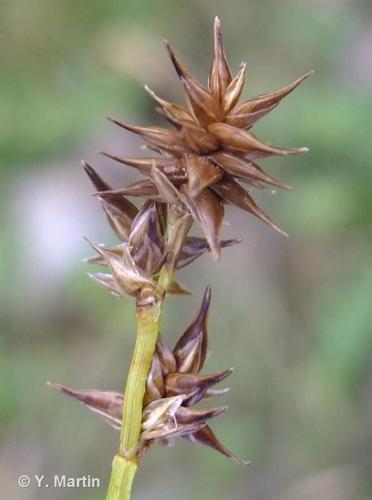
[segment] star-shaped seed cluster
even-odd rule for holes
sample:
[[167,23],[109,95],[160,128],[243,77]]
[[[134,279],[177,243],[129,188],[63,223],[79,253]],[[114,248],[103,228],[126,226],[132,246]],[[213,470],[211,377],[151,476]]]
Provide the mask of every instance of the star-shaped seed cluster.
[[[147,148],[158,154],[141,158],[126,158],[106,152],[101,153],[121,163],[135,168],[145,175],[145,179],[125,187],[98,193],[104,199],[121,199],[122,195],[148,198],[159,202],[183,204],[196,222],[200,223],[214,258],[219,259],[221,246],[220,236],[224,215],[224,206],[228,204],[236,206],[254,215],[281,233],[286,234],[278,225],[257,206],[251,194],[252,188],[262,189],[268,186],[289,189],[289,186],[275,179],[255,163],[256,159],[277,155],[284,156],[307,152],[307,148],[278,148],[262,141],[251,132],[253,125],[275,108],[284,98],[301,84],[312,72],[307,73],[280,90],[257,96],[244,101],[239,101],[245,81],[246,64],[242,63],[238,72],[234,77],[227,61],[222,40],[220,21],[216,18],[214,28],[214,55],[207,87],[199,83],[181,63],[170,45],[166,44],[172,62],[186,94],[187,106],[168,102],[146,87],[157,104],[157,111],[172,125],[173,129],[156,126],[146,127],[131,125],[117,119],[109,118],[114,123],[142,137],[147,143]],[[241,185],[248,185],[248,190]]]

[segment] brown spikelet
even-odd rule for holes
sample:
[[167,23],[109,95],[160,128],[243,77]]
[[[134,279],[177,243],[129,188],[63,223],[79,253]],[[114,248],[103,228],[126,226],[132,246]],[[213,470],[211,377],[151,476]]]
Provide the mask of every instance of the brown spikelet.
[[[202,255],[206,252],[210,250],[207,240],[205,238],[195,237],[190,236],[186,238],[185,243],[183,247],[178,265],[178,268],[181,268],[189,264]],[[231,239],[229,240],[222,240],[220,243],[221,249],[226,248],[230,246],[235,245],[242,241],[238,239]]]
[[221,103],[224,98],[225,92],[232,79],[231,71],[225,54],[222,37],[221,23],[218,17],[216,17],[214,23],[214,55],[209,80],[209,90],[213,97]]
[[161,366],[163,375],[167,375],[168,373],[176,371],[177,365],[176,359],[174,354],[160,334],[157,342],[156,349],[157,355],[160,361]]
[[[220,143],[217,137],[212,134],[205,128],[199,125],[198,125],[188,123],[183,125],[182,129],[180,132],[184,141],[189,149],[191,151],[198,154],[200,159],[204,158],[200,155],[209,154],[214,151],[219,151]],[[200,175],[203,171],[199,171]],[[182,157],[185,158],[185,155]]]
[[104,199],[107,197],[114,199],[115,197],[119,199],[123,196],[144,197],[148,197],[152,199],[160,196],[155,184],[151,179],[145,179],[147,180],[138,181],[129,185],[125,187],[103,192],[93,193],[97,196]]
[[208,315],[211,298],[211,288],[207,287],[204,294],[200,309],[194,320],[186,330],[178,341],[174,349],[174,356],[175,356],[179,372],[184,373],[199,373],[205,361],[208,347],[208,338],[207,329]]
[[205,375],[195,375],[191,373],[179,373],[169,374],[166,379],[166,391],[168,395],[190,394],[189,398],[185,399],[187,406],[192,406],[201,400],[208,389],[214,385],[222,381],[232,373],[232,369],[228,369],[221,372]]
[[220,168],[209,161],[205,158],[192,155],[188,155],[185,159],[186,170],[188,175],[188,191],[191,197],[196,197],[208,186],[217,182],[222,178],[223,172]]
[[224,212],[224,207],[221,199],[214,195],[212,191],[206,189],[193,199],[193,205],[194,203],[196,213],[203,229],[214,259],[218,260],[220,256],[220,251],[221,247],[220,242],[220,234],[222,227]]
[[102,286],[114,294],[114,295],[119,297],[123,295],[122,291],[118,285],[117,284],[113,275],[109,273],[96,272],[94,273],[88,273],[88,275],[93,281]]
[[102,195],[100,197],[102,201],[102,205],[111,226],[120,240],[125,241],[128,237],[131,224],[138,211],[135,205],[134,205],[123,196],[110,195],[111,186],[99,176],[92,166],[86,162],[82,162],[84,169],[97,191],[99,191]]
[[110,270],[120,295],[137,297],[137,292],[143,288],[154,288],[155,284],[151,277],[138,267],[127,246],[123,246],[123,256],[121,257],[115,254],[91,241],[87,240],[90,245],[99,253]]
[[[207,408],[194,408],[197,403],[226,393],[228,389],[214,389],[213,387],[232,373],[231,369],[207,375],[199,375],[206,359],[207,343],[207,320],[211,297],[210,287],[207,287],[197,315],[179,339],[172,351],[162,336],[158,338],[156,350],[147,379],[145,396],[143,402],[143,413],[139,449],[135,451],[141,455],[154,442],[166,443],[176,437],[181,437],[195,443],[213,448],[236,462],[243,464],[248,463],[239,459],[220,442],[207,424],[208,421],[220,415],[227,410],[226,406]],[[79,390],[66,386],[50,384],[58,390],[80,401],[95,412],[101,414],[113,427],[121,428],[124,396],[113,391]]]
[[280,101],[293,91],[305,80],[309,77],[313,75],[313,71],[305,73],[305,74],[288,85],[277,91],[272,92],[265,94],[260,95],[254,98],[249,99],[236,106],[232,114],[249,113],[257,112],[257,111],[265,109],[266,110],[271,107],[280,103]]
[[109,120],[119,126],[141,136],[151,144],[160,149],[176,155],[181,155],[187,151],[186,146],[183,144],[182,139],[177,132],[161,127],[143,127],[131,125],[114,118],[108,117]]
[[152,181],[156,187],[157,191],[164,201],[170,205],[178,203],[180,199],[179,192],[165,174],[158,169],[154,161],[151,171]]
[[160,361],[156,353],[153,358],[152,363],[147,379],[146,389],[146,393],[144,399],[144,406],[146,406],[153,401],[160,399],[164,396],[165,392],[164,381]]
[[239,154],[243,154],[250,158],[257,158],[275,155],[279,155],[284,156],[306,152],[308,148],[282,148],[274,147],[261,141],[255,136],[252,133],[230,125],[222,123],[214,123],[208,127],[208,130],[219,139],[223,147],[224,148]]
[[242,158],[232,153],[224,152],[218,152],[211,156],[213,162],[222,167],[229,174],[244,182],[251,183],[249,182],[257,181],[285,189],[292,189],[289,185],[283,183],[277,180],[265,172],[255,163],[245,158]]
[[102,391],[94,389],[92,390],[78,390],[68,386],[48,382],[49,386],[81,402],[95,412],[105,417],[108,422],[116,428],[120,428],[122,418],[123,396],[122,394],[112,391]]
[[184,436],[186,439],[196,444],[208,446],[216,450],[239,464],[244,465],[249,465],[249,461],[242,460],[225,447],[218,439],[210,427],[207,425],[193,433]]
[[158,96],[145,84],[145,89],[150,95],[161,107],[165,117],[169,119],[171,123],[177,126],[189,122],[192,126],[193,120],[192,116],[187,109],[183,106],[166,101]]
[[[123,158],[105,153],[115,160],[138,169],[152,179],[144,184],[136,184],[115,192],[128,196],[147,196],[152,199],[169,203],[182,203],[203,230],[214,259],[218,260],[220,251],[220,232],[224,215],[223,204],[229,203],[251,213],[285,235],[255,203],[250,190],[249,194],[242,188],[231,188],[231,182],[225,183],[226,175],[248,184],[250,188],[263,189],[267,186],[275,186],[286,189],[291,188],[270,175],[251,160],[273,156],[286,156],[308,152],[307,148],[286,148],[276,147],[259,139],[250,130],[257,120],[265,116],[313,73],[309,72],[279,90],[256,96],[239,103],[245,82],[246,64],[242,63],[234,77],[224,50],[220,20],[216,17],[214,27],[213,58],[207,88],[197,81],[182,63],[168,42],[166,46],[172,63],[183,85],[186,95],[187,106],[172,103],[158,96],[146,86],[147,91],[156,102],[160,113],[175,129],[168,129],[161,127],[139,127],[114,119],[110,119],[120,126],[143,137],[151,149],[158,152],[160,156],[140,159]],[[153,170],[152,162],[181,195],[177,197],[166,184]]]
[[177,421],[182,424],[189,424],[200,421],[204,423],[205,421],[220,415],[227,410],[226,406],[219,407],[207,409],[196,409],[182,406],[181,405],[177,411]]
[[253,214],[261,220],[269,225],[274,229],[285,236],[289,236],[285,232],[262,211],[256,204],[251,196],[231,177],[225,176],[225,178],[217,184],[213,186],[213,189],[228,202],[241,208]]
[[192,220],[189,214],[185,214],[177,220],[177,221],[170,230],[168,234],[168,250],[167,257],[165,261],[165,265],[169,271],[173,273],[176,270],[180,256],[182,252],[188,232],[192,224]]
[[[112,159],[124,165],[130,166],[136,169],[146,175],[151,177],[151,169],[155,161],[156,166],[170,178],[175,181],[179,180],[180,181],[186,179],[186,173],[181,159],[175,158],[150,157],[146,158],[126,158],[103,151],[97,151],[102,155]],[[97,190],[102,191],[102,188]]]
[[242,63],[238,73],[230,83],[227,88],[225,93],[223,97],[223,107],[224,113],[228,113],[235,105],[239,99],[243,89],[245,80],[246,64]]

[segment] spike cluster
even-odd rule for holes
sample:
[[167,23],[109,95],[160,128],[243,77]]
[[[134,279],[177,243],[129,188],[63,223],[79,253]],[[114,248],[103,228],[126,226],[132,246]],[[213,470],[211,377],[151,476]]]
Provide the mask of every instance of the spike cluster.
[[[109,118],[112,122],[146,139],[149,149],[159,154],[146,158],[125,158],[106,152],[100,153],[121,163],[135,168],[145,175],[146,179],[120,189],[110,190],[105,188],[98,193],[101,198],[110,202],[123,199],[123,195],[148,198],[160,202],[183,204],[192,216],[202,226],[209,246],[215,259],[219,258],[221,245],[220,235],[224,214],[224,204],[232,204],[254,215],[281,233],[286,234],[256,204],[250,193],[251,188],[263,189],[266,185],[287,189],[291,187],[273,178],[253,161],[257,158],[278,155],[284,156],[306,152],[308,148],[279,148],[263,142],[251,132],[252,126],[276,107],[284,98],[301,84],[312,72],[307,73],[280,90],[239,102],[245,80],[246,64],[242,63],[237,74],[233,76],[227,61],[222,41],[220,21],[216,18],[214,28],[214,55],[207,87],[200,84],[181,63],[168,43],[167,48],[174,67],[182,83],[187,99],[187,107],[164,100],[146,87],[158,105],[157,110],[174,128],[142,127],[128,124],[117,119]],[[247,183],[249,190],[244,189],[241,183]]]
[[[156,351],[148,377],[144,402],[141,437],[137,454],[142,454],[153,442],[168,443],[175,437],[181,437],[194,443],[211,447],[239,463],[245,463],[223,446],[207,423],[210,419],[219,415],[226,410],[226,406],[195,410],[194,406],[205,399],[224,394],[228,389],[213,389],[214,385],[220,382],[232,373],[232,369],[207,375],[199,375],[206,358],[208,346],[207,321],[211,295],[209,286],[204,295],[200,309],[193,321],[180,338],[172,351],[162,336],[158,339]],[[104,416],[113,427],[120,429],[122,424],[122,415],[124,398],[122,394],[110,391],[89,390],[83,391],[56,384],[50,384],[56,389],[82,402],[92,410]]]
[[[190,215],[177,204],[173,204],[169,209],[167,204],[152,200],[147,200],[139,210],[124,196],[117,196],[105,193],[111,192],[111,186],[87,163],[83,162],[84,169],[97,190],[102,193],[101,198],[103,208],[110,224],[121,243],[112,247],[90,243],[97,253],[95,257],[87,259],[88,263],[103,265],[109,268],[110,273],[89,273],[92,279],[109,290],[116,295],[124,297],[136,297],[140,290],[154,291],[161,266],[165,264],[169,267],[170,271],[188,265],[210,249],[205,238],[187,236],[191,220]],[[174,280],[168,286],[167,292],[173,294],[189,294],[187,290]],[[176,215],[177,220],[171,232],[167,232],[168,218]],[[222,240],[221,247],[227,247],[236,244],[239,240]]]
[[[213,448],[237,462],[246,464],[226,448],[217,438],[208,422],[225,411],[225,406],[198,408],[200,402],[225,393],[228,389],[214,389],[216,385],[231,374],[232,369],[205,375],[200,374],[206,360],[208,345],[207,323],[211,294],[208,286],[197,315],[172,350],[159,332],[162,305],[167,294],[189,294],[187,290],[175,280],[175,272],[210,250],[216,261],[222,249],[240,241],[220,239],[226,204],[234,205],[257,217],[281,233],[286,233],[257,206],[251,194],[252,188],[263,189],[269,187],[290,188],[267,173],[255,163],[255,159],[276,155],[284,156],[306,152],[307,148],[279,148],[263,142],[251,132],[252,126],[271,111],[312,73],[307,73],[279,91],[264,94],[239,102],[244,86],[246,66],[243,62],[236,75],[232,74],[223,47],[220,20],[216,18],[214,28],[214,54],[207,86],[200,84],[181,63],[167,42],[168,53],[186,94],[187,105],[183,106],[166,101],[145,87],[157,104],[157,110],[174,128],[134,126],[110,117],[113,123],[143,137],[152,156],[140,158],[125,158],[106,152],[102,154],[120,163],[138,169],[146,178],[128,186],[115,189],[84,161],[83,166],[94,187],[94,194],[100,201],[109,222],[120,243],[110,246],[89,242],[97,253],[86,262],[105,266],[108,272],[90,273],[92,279],[119,297],[136,298],[137,336],[124,395],[113,391],[79,390],[66,386],[51,384],[56,389],[80,401],[121,431],[119,449],[114,458],[107,499],[129,498],[139,458],[154,443],[168,444],[176,437]],[[194,221],[201,225],[205,237],[189,236]],[[140,207],[131,202],[131,198],[145,198]]]

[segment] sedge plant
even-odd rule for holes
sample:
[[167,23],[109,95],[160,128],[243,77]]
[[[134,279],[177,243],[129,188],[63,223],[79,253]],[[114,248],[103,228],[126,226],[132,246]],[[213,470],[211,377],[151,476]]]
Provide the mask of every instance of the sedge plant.
[[[208,350],[207,322],[212,290],[207,287],[195,317],[172,349],[159,332],[163,304],[168,295],[187,296],[189,292],[177,281],[176,270],[192,264],[195,259],[209,251],[217,262],[222,249],[235,244],[240,240],[221,240],[220,234],[224,218],[225,205],[233,205],[257,217],[280,233],[286,234],[254,201],[251,190],[272,187],[286,189],[290,187],[271,176],[255,163],[255,159],[276,155],[284,156],[306,152],[307,148],[278,148],[263,142],[251,132],[252,126],[274,108],[312,73],[307,73],[280,90],[239,101],[245,80],[246,64],[242,63],[236,75],[232,74],[223,46],[220,22],[216,17],[214,27],[214,54],[207,86],[200,84],[181,63],[170,45],[166,42],[168,53],[186,94],[187,105],[174,104],[165,100],[146,87],[160,114],[170,124],[171,128],[135,126],[110,117],[110,121],[127,130],[141,136],[146,141],[150,156],[128,159],[106,151],[101,153],[121,164],[138,170],[145,178],[125,187],[113,188],[87,162],[83,165],[110,224],[119,241],[114,247],[89,241],[96,254],[87,262],[106,267],[105,271],[89,273],[91,278],[117,296],[135,300],[137,325],[136,341],[124,392],[76,389],[68,386],[52,384],[58,390],[82,402],[120,431],[119,447],[113,460],[107,500],[130,500],[134,479],[141,459],[155,443],[165,444],[177,437],[212,448],[240,464],[246,464],[223,445],[210,427],[210,420],[225,412],[225,405],[199,409],[198,403],[224,394],[225,390],[213,387],[231,374],[231,369],[209,374],[201,374]],[[204,236],[198,237],[189,234],[195,222],[201,226]]]

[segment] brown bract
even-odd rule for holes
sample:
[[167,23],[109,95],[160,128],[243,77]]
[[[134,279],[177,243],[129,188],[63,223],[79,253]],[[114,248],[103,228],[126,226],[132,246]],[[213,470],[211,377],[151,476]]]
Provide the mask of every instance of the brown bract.
[[[114,118],[109,118],[112,122],[140,136],[147,141],[149,147],[160,155],[147,158],[125,158],[105,152],[101,153],[121,163],[135,168],[148,177],[147,179],[103,195],[107,201],[123,196],[144,196],[159,202],[173,203],[177,200],[183,203],[196,221],[201,224],[209,246],[215,259],[219,258],[221,246],[220,239],[225,204],[234,205],[254,215],[281,233],[285,234],[255,203],[250,192],[250,188],[262,189],[268,185],[287,189],[291,188],[263,171],[253,160],[262,157],[277,155],[284,156],[306,152],[308,148],[279,148],[263,142],[250,131],[257,121],[275,108],[282,100],[308,77],[313,73],[307,73],[282,89],[239,102],[245,80],[246,64],[242,63],[236,75],[232,75],[223,47],[220,21],[216,17],[214,27],[214,54],[207,87],[200,84],[181,63],[170,45],[166,43],[169,55],[186,94],[187,106],[178,105],[165,100],[146,87],[146,89],[156,102],[158,111],[174,128],[134,126]],[[174,187],[173,191],[164,182],[165,176]],[[248,192],[240,183],[248,184]]]
[[[207,423],[210,419],[219,415],[226,410],[226,406],[199,409],[193,407],[199,402],[225,393],[228,389],[213,389],[214,385],[219,383],[231,374],[232,369],[206,375],[199,374],[205,363],[208,347],[207,321],[211,297],[209,286],[205,292],[200,308],[195,318],[182,335],[172,351],[162,336],[158,339],[156,351],[147,380],[139,448],[136,452],[141,455],[153,442],[167,443],[175,437],[182,437],[191,442],[211,447],[228,457],[240,463],[248,463],[238,458],[220,442]],[[49,384],[58,390],[82,402],[95,412],[103,415],[113,427],[121,429],[124,395],[111,391],[89,390],[79,390],[56,384]]]

